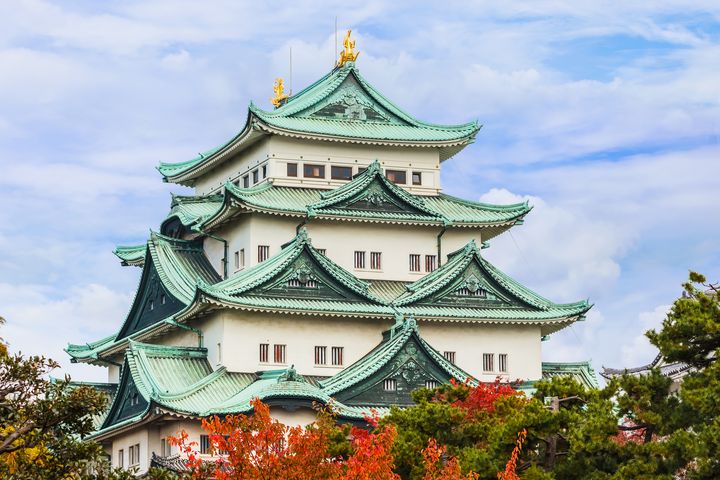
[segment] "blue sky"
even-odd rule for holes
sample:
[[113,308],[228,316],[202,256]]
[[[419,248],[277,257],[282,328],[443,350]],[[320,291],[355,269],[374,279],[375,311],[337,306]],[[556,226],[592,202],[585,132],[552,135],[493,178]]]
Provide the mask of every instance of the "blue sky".
[[528,199],[535,207],[525,224],[491,243],[487,258],[538,292],[559,302],[590,298],[596,304],[587,320],[553,336],[543,347],[546,360],[592,360],[595,367],[648,363],[656,353],[641,334],[659,324],[691,268],[718,280],[720,224],[715,213],[720,195],[720,4],[716,1],[617,2],[612,7],[601,1],[409,2],[292,2],[291,6],[232,1],[156,1],[74,2],[19,1],[0,5],[5,26],[0,33],[0,183],[4,202],[0,212],[0,314],[9,321],[2,334],[15,350],[53,356],[75,377],[103,379],[103,369],[70,364],[61,349],[68,342],[92,341],[115,331],[125,317],[139,278],[139,269],[121,268],[111,252],[116,244],[141,243],[167,213],[171,192],[188,193],[185,188],[163,184],[154,167],[161,161],[181,161],[227,140],[243,126],[249,101],[268,107],[274,77],[288,75],[288,49],[293,46],[293,85],[296,91],[328,72],[333,62],[335,15],[341,30],[352,27],[361,53],[357,63],[365,77],[416,117],[439,123],[458,123],[478,119],[484,126],[475,143],[442,166],[444,191],[466,198],[502,203]]

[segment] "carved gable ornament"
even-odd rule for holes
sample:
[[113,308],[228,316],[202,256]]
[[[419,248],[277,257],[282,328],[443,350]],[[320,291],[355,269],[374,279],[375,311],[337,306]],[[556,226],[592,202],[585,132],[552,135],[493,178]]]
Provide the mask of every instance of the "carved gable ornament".
[[312,113],[311,116],[332,119],[337,119],[355,121],[362,121],[381,122],[386,123],[391,122],[391,118],[379,108],[375,104],[372,100],[365,95],[355,86],[347,86],[338,90],[327,103]]

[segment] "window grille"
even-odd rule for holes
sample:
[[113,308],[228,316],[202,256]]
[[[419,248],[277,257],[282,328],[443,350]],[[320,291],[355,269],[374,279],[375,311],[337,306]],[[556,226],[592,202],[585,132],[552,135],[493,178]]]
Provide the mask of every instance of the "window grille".
[[268,363],[269,361],[269,344],[265,343],[259,345],[259,359],[260,363]]
[[420,272],[420,255],[418,254],[410,254],[409,257],[409,268],[410,272]]
[[331,179],[342,180],[350,180],[352,176],[352,167],[336,166],[331,166]]
[[200,435],[200,444],[199,446],[201,455],[202,454],[209,454],[211,450],[210,447],[210,440],[209,435]]
[[425,258],[425,271],[429,273],[430,272],[434,271],[436,268],[437,263],[436,261],[437,257],[434,255],[426,255]]
[[259,245],[258,248],[258,263],[267,260],[269,257],[269,246],[265,245]]
[[499,354],[498,357],[498,368],[499,372],[503,373],[507,373],[508,369],[507,365],[507,361],[508,355],[506,354]]
[[483,356],[483,371],[488,372],[493,372],[494,370],[494,354],[490,353],[484,353]]
[[259,179],[259,174],[258,169],[256,169],[252,171],[252,178],[253,184],[254,184],[258,183]]
[[431,389],[437,388],[439,386],[439,382],[431,379],[432,380],[426,380],[425,385],[426,388]]
[[237,268],[244,268],[245,266],[245,251],[244,249],[240,249],[239,252],[239,267]]
[[242,179],[243,187],[244,188],[249,188],[249,175],[244,175]]
[[373,270],[381,270],[382,268],[381,263],[382,253],[380,252],[371,252],[370,255],[370,268]]
[[305,178],[325,178],[325,166],[323,165],[304,164],[303,169],[303,173]]
[[412,184],[415,185],[421,185],[422,183],[422,173],[420,172],[412,172]]
[[365,269],[365,260],[366,252],[362,251],[355,251],[354,254],[354,268],[357,269]]
[[337,366],[342,366],[343,364],[343,355],[344,347],[340,347],[334,346],[336,347],[332,347],[331,354],[332,352],[332,365]]
[[397,383],[395,379],[393,378],[386,378],[383,383],[383,387],[385,391],[396,391],[397,389]]
[[305,283],[301,283],[299,279],[292,279],[288,280],[288,287],[301,288],[317,288],[318,285],[316,280],[308,279]]
[[326,365],[326,359],[327,347],[325,346],[315,346],[315,364],[318,365]]
[[454,364],[455,364],[456,354],[456,352],[452,351],[445,351],[444,354],[445,359]]
[[217,364],[221,364],[222,362],[222,344],[223,343],[219,342],[217,344]]
[[117,466],[122,468],[123,466],[124,468],[124,450],[122,449],[121,448],[118,452],[118,457]]
[[152,311],[154,310],[154,300],[150,300],[149,305],[149,310]]
[[479,297],[483,298],[486,297],[486,292],[482,289],[478,289],[473,292],[466,287],[462,288],[461,288],[457,291],[458,295],[465,296]]
[[385,174],[388,180],[394,183],[399,184],[406,184],[406,171],[396,170],[386,170]]
[[239,269],[240,267],[240,252],[238,251],[237,250],[234,254],[234,263],[235,269]]
[[129,466],[135,466],[139,464],[140,458],[140,447],[139,443],[129,447]]
[[267,177],[267,165],[263,165],[261,169],[262,173],[262,177],[263,179]]
[[288,163],[287,166],[287,176],[290,177],[297,177],[298,175],[298,167],[297,163]]
[[322,255],[326,255],[326,249],[322,248],[321,250],[321,248],[317,248],[316,251]]
[[281,364],[286,363],[286,345],[282,344],[275,344],[274,347],[274,363]]

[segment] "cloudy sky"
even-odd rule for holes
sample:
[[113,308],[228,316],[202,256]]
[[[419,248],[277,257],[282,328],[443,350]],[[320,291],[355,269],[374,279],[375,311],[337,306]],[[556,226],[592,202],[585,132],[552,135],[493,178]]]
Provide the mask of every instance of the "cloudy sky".
[[103,379],[102,368],[69,364],[62,349],[67,343],[91,341],[116,331],[128,309],[141,270],[121,267],[111,252],[115,245],[141,243],[169,209],[170,192],[189,193],[185,188],[163,184],[154,168],[161,161],[183,161],[228,139],[242,128],[250,100],[268,108],[275,76],[288,76],[288,50],[293,49],[293,85],[296,91],[326,73],[333,63],[335,15],[340,29],[353,27],[361,55],[357,61],[363,75],[400,106],[422,119],[439,123],[459,123],[477,119],[484,125],[475,144],[443,165],[443,187],[448,193],[471,199],[503,203],[528,199],[535,207],[525,224],[495,240],[485,255],[513,276],[557,302],[589,298],[596,304],[586,321],[553,336],[543,347],[545,360],[592,360],[594,366],[629,366],[649,362],[656,354],[641,334],[659,323],[691,268],[720,280],[718,202],[720,195],[720,3],[715,0],[644,2],[558,1],[330,2],[294,1],[262,8],[265,2],[156,0],[47,2],[31,1],[1,2],[0,71],[0,313],[9,322],[0,332],[14,350],[51,355],[77,378]]

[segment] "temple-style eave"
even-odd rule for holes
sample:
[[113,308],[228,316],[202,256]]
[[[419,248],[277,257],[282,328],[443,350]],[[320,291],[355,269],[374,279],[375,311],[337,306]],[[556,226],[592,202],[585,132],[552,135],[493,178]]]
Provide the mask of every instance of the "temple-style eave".
[[145,262],[147,248],[147,244],[140,244],[142,245],[126,246],[117,246],[113,252],[121,261],[122,266],[137,266],[142,267]]

